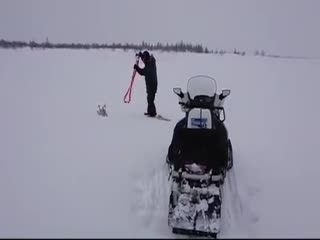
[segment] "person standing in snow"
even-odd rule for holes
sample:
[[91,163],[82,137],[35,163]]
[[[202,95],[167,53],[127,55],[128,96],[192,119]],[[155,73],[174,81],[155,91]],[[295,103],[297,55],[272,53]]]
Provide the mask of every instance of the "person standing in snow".
[[155,98],[155,94],[156,96],[158,82],[157,81],[157,74],[156,61],[153,55],[148,52],[149,51],[145,51],[142,53],[140,52],[136,55],[140,57],[144,64],[144,68],[140,68],[137,64],[134,65],[134,69],[141,75],[145,77],[146,90],[147,96],[147,110],[144,114],[150,117],[155,117],[157,114],[155,103],[154,104]]

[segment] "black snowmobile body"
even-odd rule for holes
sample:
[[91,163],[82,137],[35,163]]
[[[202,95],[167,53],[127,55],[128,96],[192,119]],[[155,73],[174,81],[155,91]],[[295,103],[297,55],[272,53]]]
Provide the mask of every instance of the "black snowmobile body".
[[[227,130],[224,124],[225,116],[223,105],[224,98],[230,94],[230,90],[225,90],[219,95],[215,94],[216,88],[210,81],[215,79],[205,76],[197,76],[190,79],[188,84],[194,87],[194,83],[204,85],[199,88],[207,93],[205,94],[198,94],[194,90],[184,94],[178,87],[173,90],[179,97],[179,103],[186,113],[186,117],[179,122],[174,130],[173,138],[168,151],[167,161],[170,166],[171,192],[169,202],[169,210],[168,223],[172,228],[173,233],[190,235],[216,237],[220,230],[220,226],[222,195],[222,188],[227,171],[233,167],[233,158],[232,147]],[[194,81],[190,84],[190,80]]]

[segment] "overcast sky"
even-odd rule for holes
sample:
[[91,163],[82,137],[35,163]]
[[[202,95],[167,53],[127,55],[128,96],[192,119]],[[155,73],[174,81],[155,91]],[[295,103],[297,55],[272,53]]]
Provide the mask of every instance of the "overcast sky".
[[47,37],[53,42],[131,42],[136,43],[141,41],[170,43],[182,40],[192,43],[202,43],[211,49],[222,48],[227,50],[235,48],[252,51],[263,48],[266,52],[287,55],[320,56],[320,13],[320,0],[314,0],[0,0],[0,38],[10,40],[26,40],[45,41]]

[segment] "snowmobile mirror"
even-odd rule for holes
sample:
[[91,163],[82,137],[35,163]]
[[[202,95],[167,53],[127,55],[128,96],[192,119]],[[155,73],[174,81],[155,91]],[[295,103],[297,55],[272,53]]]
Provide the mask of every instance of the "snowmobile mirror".
[[231,91],[232,90],[226,89],[222,90],[222,93],[224,97],[225,97],[229,95],[230,95]]
[[181,88],[173,88],[173,92],[181,98],[183,98],[184,95],[182,91],[181,92]]
[[227,89],[223,89],[225,90],[222,90],[222,92],[219,97],[220,99],[221,100],[228,96],[229,94],[230,96],[231,90]]

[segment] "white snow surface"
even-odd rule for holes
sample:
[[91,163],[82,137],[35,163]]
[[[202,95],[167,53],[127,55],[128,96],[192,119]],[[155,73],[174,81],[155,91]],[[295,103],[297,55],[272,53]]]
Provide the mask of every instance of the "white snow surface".
[[[208,75],[216,79],[219,93],[224,87],[232,90],[225,102],[226,122],[234,152],[234,167],[227,176],[223,197],[221,232],[220,237],[255,238],[280,237],[319,237],[320,197],[319,118],[320,61],[312,60],[276,59],[248,56],[223,56],[183,53],[167,53],[153,52],[157,60],[159,85],[156,100],[157,112],[173,121],[167,122],[145,117],[146,101],[145,85],[143,77],[137,75],[130,104],[123,103],[123,97],[129,85],[134,63],[134,52],[96,50],[0,50],[0,237],[44,237],[49,238],[62,237],[101,238],[110,237],[153,238],[183,238],[173,234],[167,224],[169,193],[168,171],[165,160],[175,124],[185,115],[180,110],[177,97],[172,90],[173,86],[186,90],[188,78],[197,75]],[[96,112],[98,105],[106,104],[108,117],[101,117]]]

